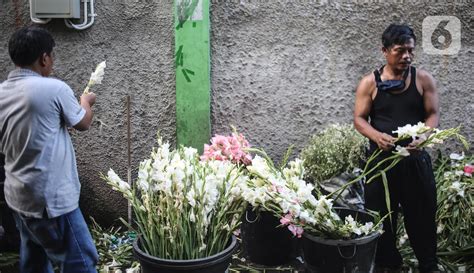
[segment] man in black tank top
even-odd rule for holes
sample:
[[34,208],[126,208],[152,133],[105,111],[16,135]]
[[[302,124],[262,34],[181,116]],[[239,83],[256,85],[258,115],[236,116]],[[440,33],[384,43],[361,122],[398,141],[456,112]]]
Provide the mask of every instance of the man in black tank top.
[[[354,125],[359,132],[370,139],[370,153],[379,148],[384,150],[385,156],[390,155],[395,145],[395,139],[394,130],[407,124],[415,124],[420,121],[433,128],[438,126],[439,118],[438,96],[434,79],[429,73],[421,69],[417,70],[410,65],[413,59],[416,37],[411,28],[405,25],[396,25],[392,24],[382,34],[383,52],[387,64],[380,69],[364,77],[357,87],[354,114]],[[384,232],[378,243],[376,258],[376,268],[381,272],[395,272],[402,264],[402,258],[396,246],[397,214],[399,210],[403,212],[406,230],[412,247],[418,260],[420,272],[434,272],[438,271],[436,253],[436,225],[435,221],[436,207],[436,189],[430,156],[424,151],[415,150],[416,139],[413,143],[396,143],[396,145],[408,146],[411,154],[387,173],[391,201],[392,223],[388,217],[384,224]],[[383,184],[378,180],[366,185],[366,208],[379,211],[384,216],[387,212]]]

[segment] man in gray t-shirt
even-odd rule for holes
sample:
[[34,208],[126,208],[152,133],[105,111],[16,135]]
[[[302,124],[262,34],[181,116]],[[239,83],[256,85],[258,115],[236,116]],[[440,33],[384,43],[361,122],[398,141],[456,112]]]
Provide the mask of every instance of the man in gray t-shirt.
[[93,115],[91,108],[96,98],[94,93],[82,95],[79,104],[70,87],[62,81],[48,77],[52,70],[54,40],[46,30],[36,27],[25,27],[14,33],[9,42],[9,54],[17,68],[10,73],[7,80],[0,85],[0,153],[5,156],[5,198],[8,205],[12,208],[21,237],[20,271],[24,273],[31,272],[53,272],[51,262],[59,264],[63,272],[96,272],[97,253],[86,224],[78,206],[80,187],[74,151],[68,129],[72,127],[80,131],[87,130],[91,124]]

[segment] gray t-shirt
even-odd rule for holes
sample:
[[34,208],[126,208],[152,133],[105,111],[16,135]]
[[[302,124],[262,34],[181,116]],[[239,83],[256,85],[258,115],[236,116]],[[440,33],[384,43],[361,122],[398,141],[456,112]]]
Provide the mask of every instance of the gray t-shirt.
[[0,153],[5,154],[5,197],[8,204],[11,208],[28,217],[42,218],[45,210],[50,218],[60,216],[77,208],[80,192],[80,185],[77,170],[74,149],[67,128],[74,126],[81,121],[85,114],[85,110],[80,106],[71,89],[66,83],[56,79],[43,77],[35,72],[27,69],[16,69],[10,73],[7,80],[0,85]]

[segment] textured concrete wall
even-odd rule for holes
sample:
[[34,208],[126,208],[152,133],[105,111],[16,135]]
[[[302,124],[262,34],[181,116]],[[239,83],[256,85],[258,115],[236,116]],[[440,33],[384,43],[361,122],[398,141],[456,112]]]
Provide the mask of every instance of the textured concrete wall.
[[[390,22],[406,22],[413,26],[419,38],[415,65],[431,72],[437,80],[440,92],[443,127],[464,125],[463,133],[472,141],[474,137],[472,115],[474,105],[471,94],[474,81],[470,75],[474,54],[473,19],[474,3],[470,1],[329,1],[303,0],[296,1],[276,0],[214,0],[211,7],[212,119],[213,133],[229,133],[231,124],[247,135],[253,145],[265,148],[274,158],[279,158],[289,145],[295,144],[298,151],[304,146],[310,135],[322,129],[331,122],[351,122],[355,88],[362,75],[370,72],[384,62],[380,49],[380,34]],[[75,134],[74,139],[79,170],[83,187],[81,205],[86,213],[98,217],[104,222],[109,222],[126,211],[126,205],[119,195],[110,191],[99,178],[98,173],[113,167],[122,177],[126,177],[126,154],[125,98],[128,93],[132,97],[133,163],[135,169],[141,159],[148,155],[159,128],[164,137],[174,142],[175,130],[173,1],[119,0],[101,0],[96,5],[97,21],[91,29],[84,31],[68,30],[60,19],[45,25],[53,34],[57,42],[56,53],[55,76],[68,82],[79,96],[96,64],[106,58],[108,66],[105,81],[96,90],[98,97],[94,127],[88,132]],[[462,24],[462,50],[453,56],[426,55],[421,48],[421,27],[423,19],[430,15],[450,15],[458,17]],[[5,79],[12,67],[6,49],[7,38],[16,28],[30,23],[28,5],[25,0],[0,1],[0,80]],[[101,128],[99,120],[105,123]]]
[[[472,139],[473,135],[472,113],[474,106],[471,94],[473,90],[473,78],[468,76],[472,66],[474,53],[473,22],[474,3],[422,1],[281,1],[231,1],[214,5],[212,10],[213,128],[213,132],[225,132],[229,124],[234,124],[248,135],[253,144],[267,148],[271,154],[277,157],[283,153],[288,145],[293,144],[299,149],[305,144],[309,136],[332,122],[347,122],[351,120],[354,100],[354,90],[363,74],[369,73],[383,64],[380,36],[390,22],[404,22],[413,26],[419,41],[414,65],[429,70],[438,81],[441,100],[442,127],[455,126],[462,123],[464,133]],[[430,15],[450,15],[459,17],[462,24],[462,48],[458,55],[450,57],[424,54],[421,45],[421,28],[423,19]]]
[[[106,75],[102,84],[94,90],[98,96],[95,111],[95,121],[90,131],[73,135],[82,189],[81,206],[85,212],[107,222],[126,214],[126,203],[120,195],[111,191],[99,177],[99,172],[106,173],[112,166],[125,180],[127,176],[127,153],[125,104],[127,95],[131,95],[132,137],[133,168],[136,168],[141,160],[148,155],[155,143],[157,129],[167,139],[174,141],[175,133],[174,61],[173,4],[163,0],[158,4],[151,1],[99,1],[96,5],[97,16],[95,25],[86,31],[69,30],[61,19],[55,20],[44,26],[53,34],[56,41],[54,76],[66,81],[79,96],[87,83],[91,73],[99,62],[107,60]],[[13,69],[7,53],[7,42],[10,35],[17,27],[30,24],[29,13],[29,6],[26,1],[2,1],[0,7],[0,80],[5,79],[9,70]],[[101,128],[99,120],[105,123]]]

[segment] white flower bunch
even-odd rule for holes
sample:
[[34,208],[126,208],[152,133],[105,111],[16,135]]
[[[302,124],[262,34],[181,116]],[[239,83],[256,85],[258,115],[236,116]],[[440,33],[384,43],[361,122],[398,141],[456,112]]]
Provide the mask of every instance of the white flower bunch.
[[206,257],[221,251],[225,248],[233,233],[239,227],[241,216],[245,209],[245,201],[242,197],[242,191],[246,186],[247,178],[237,166],[229,161],[200,161],[197,150],[193,148],[183,147],[171,151],[169,143],[164,143],[159,139],[157,148],[152,151],[150,158],[141,162],[136,183],[131,189],[113,171],[109,171],[108,176],[104,177],[114,190],[120,191],[131,203],[135,214],[137,227],[142,239],[144,249],[151,255],[167,259],[192,259]]
[[[438,144],[442,144],[446,140],[450,138],[457,138],[467,149],[469,146],[464,136],[459,133],[460,127],[453,128],[442,130],[428,127],[424,123],[420,122],[414,126],[409,124],[399,128],[392,133],[398,133],[398,137],[395,142],[411,138],[417,141],[414,148],[422,149],[426,147],[431,148]],[[329,194],[331,198],[334,194],[336,200],[344,190],[363,177],[369,177],[365,183],[368,184],[374,181],[376,178],[381,177],[384,183],[385,193],[388,194],[388,185],[386,179],[385,173],[399,163],[404,158],[410,155],[409,150],[405,147],[397,146],[390,156],[386,157],[374,164],[371,164],[382,154],[383,150],[381,149],[376,150],[368,159],[361,175],[350,181],[336,191]],[[451,190],[456,190],[459,194],[463,194],[462,190],[456,184]],[[388,199],[386,200],[388,209],[390,212],[390,203]],[[470,171],[472,174],[472,166]]]
[[470,192],[474,185],[472,182],[473,162],[469,162],[469,158],[466,157],[463,151],[461,154],[451,153],[449,157],[451,163],[449,166],[450,170],[445,171],[440,178],[443,182],[441,186],[451,202],[454,202],[458,198],[466,198],[466,192]]
[[418,122],[416,125],[412,125],[408,124],[402,127],[398,127],[398,129],[392,132],[397,134],[399,139],[400,138],[404,138],[411,137],[414,139],[422,134],[431,130],[431,128],[427,126],[422,122]]
[[288,167],[281,169],[276,168],[270,159],[256,155],[253,159],[251,164],[247,167],[249,178],[246,186],[243,190],[243,197],[255,208],[262,208],[267,211],[271,212],[280,218],[281,224],[287,227],[295,236],[300,237],[304,231],[308,231],[315,235],[321,236],[327,238],[341,239],[361,236],[366,235],[380,228],[371,222],[364,224],[356,222],[352,217],[348,216],[344,219],[341,219],[334,209],[332,200],[323,195],[316,197],[313,195],[314,185],[303,180],[305,171],[303,163],[300,159],[296,159],[288,163]]
[[101,84],[102,81],[104,76],[106,65],[106,61],[104,61],[99,64],[99,66],[98,64],[95,70],[91,75],[90,79],[83,93],[85,94],[89,93],[89,89],[93,86],[97,84]]
[[345,217],[345,225],[344,225],[350,232],[360,236],[361,234],[367,235],[372,232],[373,224],[372,222],[368,222],[363,225],[354,220],[352,216],[350,215],[349,215]]
[[[417,148],[432,148],[436,145],[443,144],[446,139],[454,137],[458,138],[462,142],[465,147],[468,147],[468,144],[466,140],[463,136],[459,134],[460,127],[453,128],[442,130],[435,128],[431,128],[427,126],[422,122],[418,122],[416,125],[412,125],[408,124],[402,127],[398,127],[398,129],[392,132],[397,134],[397,141],[409,138],[411,137],[414,140],[420,140],[417,144]],[[404,147],[397,145],[396,149],[394,152],[394,154],[405,157],[410,155],[409,151]]]
[[129,195],[131,195],[130,186],[127,182],[123,181],[112,169],[110,169],[107,174],[109,179],[111,183],[123,193]]

